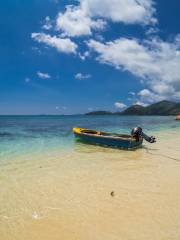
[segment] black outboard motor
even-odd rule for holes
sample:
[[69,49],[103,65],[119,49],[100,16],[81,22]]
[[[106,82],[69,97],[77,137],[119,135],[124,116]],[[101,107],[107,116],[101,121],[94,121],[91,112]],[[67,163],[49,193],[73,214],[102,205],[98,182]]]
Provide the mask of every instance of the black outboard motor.
[[156,141],[155,137],[152,136],[150,137],[143,133],[142,128],[140,127],[135,127],[137,128],[133,128],[131,132],[131,136],[135,138],[137,140],[135,141],[140,141],[140,138],[144,138],[147,142],[152,143],[156,142]]
[[136,127],[134,128],[133,128],[131,132],[131,136],[135,138],[137,142],[141,140],[140,139],[142,136],[142,128],[140,127]]

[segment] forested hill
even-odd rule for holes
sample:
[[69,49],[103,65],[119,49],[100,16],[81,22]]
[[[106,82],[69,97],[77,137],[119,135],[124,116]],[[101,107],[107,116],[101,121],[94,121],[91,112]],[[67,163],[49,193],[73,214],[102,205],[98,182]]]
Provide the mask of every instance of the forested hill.
[[139,105],[133,105],[130,107],[121,112],[100,111],[97,111],[86,113],[86,115],[165,115],[163,116],[172,115],[179,115],[180,113],[180,103],[177,103],[165,100],[157,103],[155,103],[146,107]]

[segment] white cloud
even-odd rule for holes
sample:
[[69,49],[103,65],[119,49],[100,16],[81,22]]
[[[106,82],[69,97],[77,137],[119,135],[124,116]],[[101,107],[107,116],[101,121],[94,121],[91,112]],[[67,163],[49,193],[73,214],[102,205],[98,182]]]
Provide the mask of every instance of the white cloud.
[[137,94],[140,96],[144,97],[148,97],[152,94],[151,93],[148,89],[144,89],[142,90]]
[[151,91],[147,89],[145,89],[141,90],[137,95],[141,98],[140,99],[139,101],[144,103],[145,106],[145,103],[151,103],[161,101],[169,97],[167,96],[166,96],[163,94],[158,94],[155,92]]
[[88,79],[92,77],[91,76],[90,74],[86,74],[78,73],[75,75],[75,79],[80,80]]
[[132,105],[138,105],[146,107],[148,104],[145,103],[141,101],[137,101]]
[[77,47],[78,47],[73,41],[68,38],[61,38],[56,36],[52,36],[48,34],[40,33],[32,33],[31,37],[36,41],[40,43],[44,43],[49,46],[56,48],[59,52],[67,53],[72,53],[76,54]]
[[[104,29],[106,25],[106,21],[109,20],[113,22],[122,22],[128,24],[136,24],[134,23],[143,24],[154,24],[157,20],[153,17],[155,12],[154,4],[153,0],[103,0],[103,4],[101,0],[79,0],[79,5],[67,5],[64,13],[60,12],[56,20],[56,25],[57,29],[61,31],[62,36],[78,37],[76,36],[91,35],[93,30],[100,30]],[[49,18],[47,23],[48,23],[47,27],[49,27]]]
[[129,92],[130,95],[135,96],[136,94],[137,93],[130,91],[132,92]]
[[[88,43],[89,48],[97,52],[98,54],[98,62],[105,63],[111,65],[118,69],[131,72],[134,75],[142,79],[144,84],[152,91],[151,96],[146,96],[146,100],[151,102],[156,100],[165,98],[180,99],[180,40],[177,36],[174,42],[166,42],[156,38],[153,38],[150,42],[150,40],[141,42],[136,39],[131,39],[121,38],[111,42],[103,43],[94,40],[90,40]],[[145,98],[145,96],[142,96],[142,93],[147,93],[147,91],[144,91],[138,96]]]
[[47,73],[45,73],[38,71],[37,74],[39,78],[44,79],[50,79],[52,77]]
[[42,27],[43,29],[48,30],[52,29],[52,25],[51,20],[49,16],[48,15],[45,19],[45,22],[43,26]]
[[[40,43],[44,43],[49,46],[56,48],[59,52],[68,53],[72,53],[76,54],[78,46],[75,42],[70,39],[70,37],[75,37],[88,36],[92,35],[95,31],[101,31],[105,29],[108,21],[115,22],[120,22],[128,24],[148,24],[151,26],[155,27],[154,25],[157,21],[154,16],[156,12],[154,5],[154,0],[103,0],[103,4],[101,0],[78,0],[76,4],[72,5],[65,5],[65,12],[60,11],[55,20],[51,20],[49,16],[46,17],[42,28],[47,31],[52,29],[58,31],[58,34],[52,36],[48,34],[42,33],[32,33],[32,38]],[[97,39],[101,39],[103,42],[103,36],[98,32],[95,33]],[[83,61],[88,56],[79,54],[80,57]],[[54,22],[56,23],[56,28],[53,28]]]
[[114,106],[115,104],[115,108],[116,107],[120,109],[126,108],[127,106],[123,103],[119,102],[115,102]]
[[91,35],[92,33],[92,29],[102,29],[105,27],[105,23],[104,21],[100,19],[94,20],[90,18],[82,8],[78,6],[79,7],[71,6],[67,6],[66,9],[67,10],[63,13],[59,13],[59,14],[56,21],[57,29],[61,31],[62,31],[62,36],[70,36],[72,37],[86,35]]
[[92,17],[99,17],[106,18],[114,22],[122,22],[130,24],[135,23],[144,23],[142,24],[154,23],[157,21],[156,20],[153,16],[155,12],[154,4],[153,0],[102,0],[89,0],[80,0],[81,7],[84,11],[88,15]]
[[89,51],[85,51],[83,54],[79,53],[79,56],[82,61],[83,61],[88,57],[89,57],[90,54]]

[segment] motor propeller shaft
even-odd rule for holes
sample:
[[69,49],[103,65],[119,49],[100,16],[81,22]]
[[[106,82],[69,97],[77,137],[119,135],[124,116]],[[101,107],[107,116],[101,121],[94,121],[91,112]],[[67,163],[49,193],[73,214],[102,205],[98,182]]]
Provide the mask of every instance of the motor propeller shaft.
[[156,142],[156,138],[154,136],[150,136],[150,137],[142,132],[142,136],[147,142],[151,143],[155,143]]

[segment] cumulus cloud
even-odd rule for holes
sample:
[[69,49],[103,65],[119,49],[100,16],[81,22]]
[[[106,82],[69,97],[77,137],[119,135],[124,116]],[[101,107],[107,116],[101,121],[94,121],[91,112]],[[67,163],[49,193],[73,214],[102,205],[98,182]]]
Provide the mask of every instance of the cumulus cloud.
[[90,40],[88,43],[89,48],[97,52],[98,54],[97,60],[102,63],[108,64],[113,66],[117,69],[128,71],[143,80],[144,84],[148,86],[152,93],[145,91],[139,93],[139,96],[143,98],[150,102],[155,101],[158,99],[169,98],[180,99],[180,41],[178,36],[174,42],[166,42],[159,39],[155,38],[141,42],[135,39],[120,38],[114,41],[104,43],[93,40]]
[[75,79],[80,80],[88,79],[92,77],[91,76],[90,74],[86,74],[78,73],[75,75]]
[[[52,21],[49,16],[46,17],[42,28],[47,31],[52,29],[53,27],[52,23],[56,22],[56,28],[52,30],[57,30],[59,35],[52,36],[48,34],[42,33],[32,33],[32,38],[38,42],[47,44],[49,46],[56,48],[59,52],[70,53],[77,53],[77,44],[70,39],[70,38],[74,37],[91,36],[95,31],[99,31],[105,29],[108,21],[129,24],[147,24],[153,26],[157,21],[155,17],[154,18],[155,13],[154,0],[103,0],[103,4],[101,0],[78,0],[78,3],[73,5],[66,5],[64,12],[60,11],[55,20]],[[79,55],[82,60],[83,60],[87,57],[84,55]],[[98,33],[95,35],[103,37]]]
[[[65,12],[59,12],[55,20],[56,25],[57,35],[53,36],[43,33],[32,33],[32,38],[36,41],[55,48],[60,52],[77,54],[83,60],[90,56],[90,50],[96,52],[97,56],[97,60],[101,63],[110,65],[121,71],[127,71],[139,78],[144,85],[144,89],[136,94],[132,94],[132,101],[136,100],[144,104],[149,103],[167,98],[178,100],[180,99],[180,35],[177,36],[173,42],[164,41],[155,36],[159,30],[156,24],[157,22],[154,0],[110,0],[95,0],[78,0],[76,5],[66,5]],[[94,32],[105,29],[109,21],[114,23],[137,24],[146,25],[145,34],[150,39],[141,41],[137,39],[119,38],[110,42],[105,42],[101,32]],[[81,37],[84,36],[91,36],[92,39],[87,42],[89,49],[83,53],[77,52],[78,46],[72,39],[74,37]],[[43,28],[49,31],[52,27],[52,22],[50,18],[46,17]],[[89,74],[76,73],[75,78],[79,80],[90,78]],[[79,42],[83,39],[80,38]]]
[[142,102],[146,102],[151,103],[163,100],[164,99],[164,95],[160,95],[153,92],[147,89],[144,89],[140,91],[137,95],[140,97],[141,101]]
[[[57,29],[61,31],[63,36],[69,36],[73,37],[77,36],[90,35],[92,34],[92,30],[100,30],[104,29],[106,25],[106,21],[109,20],[113,22],[122,22],[128,24],[132,24],[136,23],[141,24],[153,24],[157,22],[154,16],[155,10],[153,0],[103,0],[103,5],[101,0],[80,0],[78,6],[71,5],[67,5],[64,13],[60,12],[56,20]],[[47,26],[49,26],[49,18],[48,22]]]
[[39,78],[44,79],[50,79],[52,77],[47,73],[45,73],[38,71],[37,74]]
[[78,6],[79,7],[71,6],[67,6],[66,9],[67,10],[63,13],[59,13],[59,14],[56,21],[57,27],[57,29],[62,31],[62,35],[65,36],[69,36],[73,37],[77,36],[90,35],[92,34],[92,29],[102,29],[104,28],[106,23],[102,19],[98,19],[94,20],[90,18],[82,8]]
[[127,107],[124,103],[120,102],[115,102],[115,104],[114,104],[116,108],[122,109]]
[[103,0],[103,4],[101,0],[80,0],[80,3],[81,7],[86,14],[92,17],[100,17],[108,19],[114,22],[122,22],[130,24],[139,23],[147,24],[151,23],[155,23],[157,20],[153,17],[155,12],[154,4],[153,0],[110,0],[112,1],[107,0]]
[[61,38],[56,36],[52,36],[48,34],[42,33],[32,33],[31,37],[36,41],[40,43],[43,43],[47,45],[55,48],[60,52],[67,53],[71,53],[76,54],[76,51],[78,47],[76,43],[74,43],[71,39],[67,38]]

